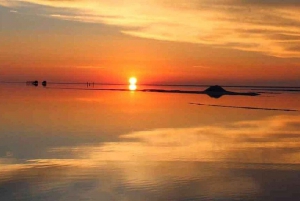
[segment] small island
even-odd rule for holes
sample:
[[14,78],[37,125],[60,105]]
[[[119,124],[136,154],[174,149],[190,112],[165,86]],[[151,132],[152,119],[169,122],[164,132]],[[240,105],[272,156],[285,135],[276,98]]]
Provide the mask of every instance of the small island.
[[225,89],[218,85],[214,85],[207,88],[206,90],[202,91],[195,91],[177,90],[171,90],[155,89],[151,89],[137,90],[138,91],[147,92],[151,92],[170,93],[178,93],[195,94],[205,94],[213,98],[219,98],[224,95],[231,95],[250,96],[255,96],[260,95],[259,93],[249,92],[234,92],[225,90]]
[[218,85],[214,85],[216,86],[211,86],[202,92],[210,96],[211,97],[215,98],[219,98],[224,95],[236,95],[251,96],[255,96],[260,95],[259,93],[249,92],[234,92],[225,90],[225,89]]

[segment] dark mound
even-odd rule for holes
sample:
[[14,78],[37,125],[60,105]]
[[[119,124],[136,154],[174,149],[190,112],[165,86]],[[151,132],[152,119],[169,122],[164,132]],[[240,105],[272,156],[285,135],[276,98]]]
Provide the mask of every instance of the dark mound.
[[220,92],[218,93],[224,92],[228,92],[220,86],[216,85],[215,86],[211,86],[204,91],[205,92]]
[[47,81],[43,81],[42,84],[45,88],[47,85]]

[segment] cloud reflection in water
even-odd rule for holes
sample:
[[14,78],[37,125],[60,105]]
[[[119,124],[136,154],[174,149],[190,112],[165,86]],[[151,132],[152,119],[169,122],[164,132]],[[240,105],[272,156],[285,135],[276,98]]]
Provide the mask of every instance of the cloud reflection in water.
[[[237,199],[244,200],[258,196],[268,195],[270,200],[275,197],[284,195],[297,194],[299,170],[300,146],[300,116],[278,116],[263,120],[239,122],[228,125],[209,126],[196,128],[168,129],[159,129],[151,131],[140,131],[121,136],[122,141],[106,143],[102,145],[89,145],[70,148],[66,147],[53,148],[48,151],[56,154],[69,153],[69,159],[35,159],[29,160],[25,163],[18,163],[12,159],[1,159],[0,186],[2,190],[0,198],[10,199],[14,196],[4,192],[15,192],[21,196],[31,196],[31,200],[39,200],[39,198],[47,198],[67,200],[75,198],[80,199],[125,200],[142,200],[155,200],[216,199]],[[283,186],[287,186],[289,191],[279,191]],[[277,178],[281,183],[270,181]],[[272,191],[276,192],[271,195]]]
[[84,146],[73,148],[66,147],[54,148],[49,151],[54,152],[69,152],[76,157],[83,158],[87,157],[93,160],[124,161],[208,161],[231,162],[258,163],[299,163],[300,153],[300,143],[299,139],[300,135],[300,116],[294,116],[279,116],[257,121],[245,121],[223,126],[206,126],[197,128],[167,129],[159,129],[151,131],[140,131],[124,135],[120,137],[124,141],[118,142],[109,142],[99,146]]

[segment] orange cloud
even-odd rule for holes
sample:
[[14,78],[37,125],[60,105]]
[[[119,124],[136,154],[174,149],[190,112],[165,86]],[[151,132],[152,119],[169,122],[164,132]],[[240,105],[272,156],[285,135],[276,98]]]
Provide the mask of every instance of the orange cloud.
[[283,57],[287,58],[294,57],[300,58],[300,20],[298,15],[299,5],[297,4],[293,7],[291,1],[279,4],[270,0],[265,3],[245,1],[225,0],[212,3],[206,0],[198,1],[191,1],[187,2],[182,0],[168,1],[149,0],[143,1],[132,0],[122,1],[103,1],[89,0],[85,1],[77,0],[58,0],[54,1],[48,0],[5,0],[0,2],[1,5],[13,7],[25,5],[29,3],[43,6],[45,16],[67,20],[71,20],[106,24],[119,26],[122,33],[134,36],[159,40],[194,43],[212,45],[221,48],[229,48],[247,51],[259,52],[265,54],[277,57]]

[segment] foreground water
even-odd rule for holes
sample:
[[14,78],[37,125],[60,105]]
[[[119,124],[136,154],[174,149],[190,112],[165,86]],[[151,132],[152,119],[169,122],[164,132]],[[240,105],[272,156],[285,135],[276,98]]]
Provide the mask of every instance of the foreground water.
[[[300,112],[291,110],[300,110],[300,92],[276,92],[263,89],[255,90],[267,93],[255,97],[239,96],[223,96],[217,100],[206,95],[155,93],[120,91],[79,90],[75,87],[66,86],[32,87],[20,85],[0,85],[0,201],[21,200],[27,201],[48,200],[176,200],[299,200],[300,194]],[[250,89],[235,89],[249,91]]]

